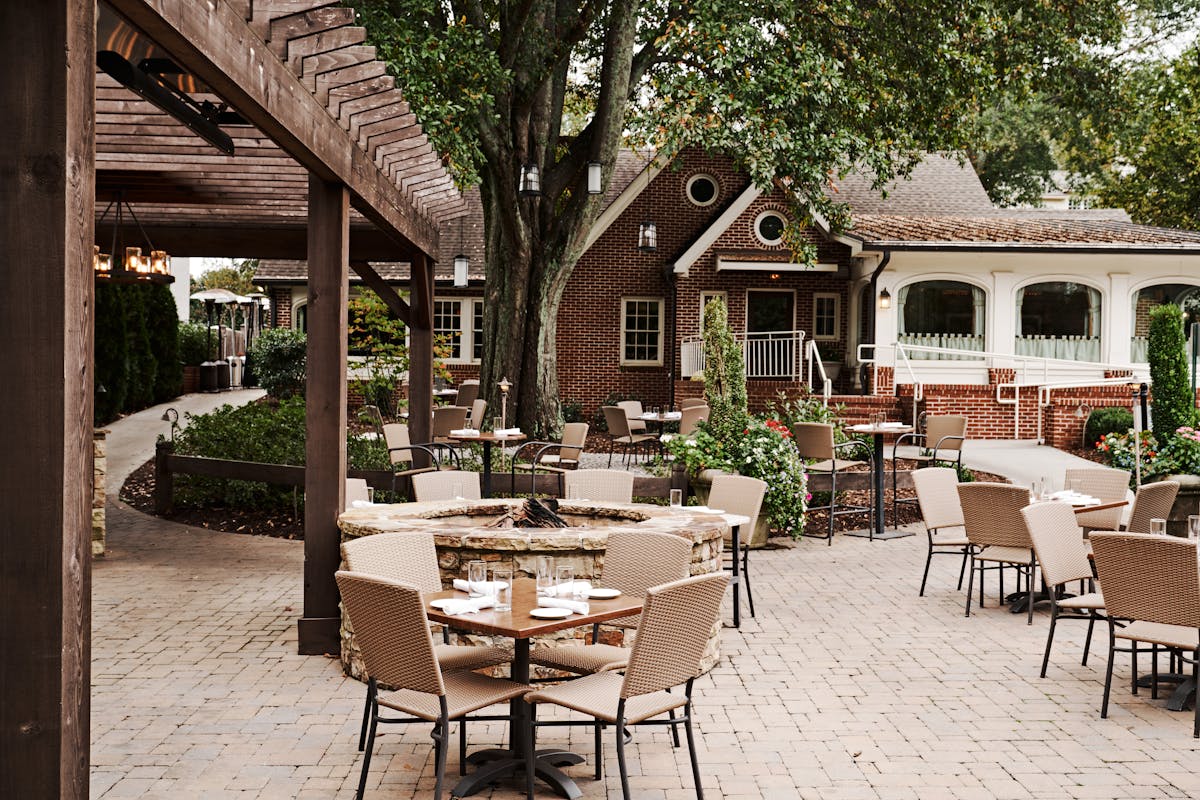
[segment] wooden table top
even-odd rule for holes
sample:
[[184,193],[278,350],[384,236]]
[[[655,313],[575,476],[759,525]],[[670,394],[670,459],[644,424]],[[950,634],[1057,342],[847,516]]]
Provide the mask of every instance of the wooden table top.
[[467,442],[478,441],[505,442],[515,442],[525,440],[527,437],[525,433],[498,435],[493,432],[481,432],[474,435],[457,435],[452,433],[445,436],[445,438],[457,441]]
[[1125,506],[1130,503],[1126,500],[1103,502],[1096,505],[1078,506],[1073,508],[1074,513],[1078,514],[1087,512],[1108,510]]
[[452,625],[457,629],[479,633],[521,639],[637,614],[643,609],[643,598],[623,595],[609,600],[588,600],[590,612],[586,615],[573,614],[563,619],[538,619],[529,615],[530,609],[537,607],[536,582],[530,578],[514,579],[512,611],[498,612],[490,608],[474,614],[451,616],[429,605],[430,601],[441,598],[465,599],[465,593],[453,589],[425,595],[427,616],[432,621]]

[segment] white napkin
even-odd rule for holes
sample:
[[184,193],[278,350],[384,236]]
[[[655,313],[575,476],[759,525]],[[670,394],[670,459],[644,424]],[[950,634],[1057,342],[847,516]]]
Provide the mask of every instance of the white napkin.
[[351,507],[357,509],[374,507],[376,504],[372,502],[368,501],[359,500],[355,500],[351,502]]
[[872,426],[864,424],[855,424],[857,425],[850,426],[850,430],[859,431],[870,431]]
[[573,597],[575,593],[585,593],[591,590],[592,587],[589,581],[574,581],[561,587],[557,586],[552,586],[545,590],[547,597],[557,597],[561,595],[565,598]]
[[669,420],[678,420],[682,418],[682,412],[668,412],[664,414],[665,418]]
[[646,412],[639,415],[639,419],[649,420],[653,420],[658,416],[650,412]]
[[454,436],[479,436],[480,432],[476,429],[465,428],[463,429],[455,429],[450,431],[450,434]]
[[884,422],[880,424],[880,427],[887,428],[899,428],[906,427],[905,423],[901,422]]
[[476,598],[462,599],[453,599],[442,604],[442,610],[446,615],[455,616],[476,613],[484,609],[492,607],[495,603],[495,597],[488,595]]
[[504,428],[494,431],[494,434],[498,436],[517,435],[521,434],[521,430],[518,426],[513,428]]
[[537,602],[538,607],[560,608],[564,608],[578,614],[585,615],[589,613],[590,607],[588,603],[584,601],[576,601],[563,598],[547,597],[538,597]]
[[[475,583],[475,590],[484,595],[489,595],[497,585],[503,586],[507,586],[507,582],[485,581],[480,583]],[[453,579],[453,588],[460,591],[471,593],[471,586],[470,582],[464,579]]]

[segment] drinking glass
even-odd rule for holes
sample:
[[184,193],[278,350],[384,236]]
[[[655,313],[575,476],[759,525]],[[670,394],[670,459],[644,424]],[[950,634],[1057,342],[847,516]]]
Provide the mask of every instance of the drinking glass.
[[1188,520],[1188,535],[1190,540],[1200,540],[1200,515],[1189,515]]
[[549,556],[538,556],[536,560],[536,587],[538,596],[545,596],[549,594],[549,590],[554,586],[555,574],[553,557]]
[[375,500],[375,487],[367,487],[368,498],[368,502],[373,504]]
[[683,504],[683,493],[682,489],[674,488],[670,490],[670,506],[673,508],[681,508]]
[[492,420],[492,428],[493,432],[497,432],[503,429],[503,419],[499,416],[494,416]]
[[1045,495],[1042,479],[1036,479],[1032,482],[1031,491],[1031,500],[1036,501],[1042,499]]
[[574,568],[569,565],[558,565],[555,570],[556,582],[555,580],[556,592],[556,596],[562,598],[568,597],[572,592],[572,587],[571,585],[574,581]]
[[1161,518],[1152,518],[1150,521],[1150,532],[1152,535],[1165,536],[1167,535],[1166,528],[1166,520]]
[[497,612],[512,611],[512,591],[513,571],[511,567],[495,567],[492,572],[492,583],[490,587],[492,595],[495,601],[494,607]]
[[468,593],[471,598],[483,596],[487,577],[487,566],[485,561],[481,560],[470,560],[467,565],[468,571]]
[[1041,495],[1042,498],[1049,498],[1053,493],[1052,485],[1048,477],[1043,477],[1039,480],[1042,494]]

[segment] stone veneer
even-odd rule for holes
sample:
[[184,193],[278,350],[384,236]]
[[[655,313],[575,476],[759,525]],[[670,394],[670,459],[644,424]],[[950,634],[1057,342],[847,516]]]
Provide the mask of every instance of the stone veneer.
[[[655,505],[560,501],[559,513],[570,522],[586,522],[578,527],[558,529],[500,529],[483,527],[485,523],[524,503],[519,499],[493,499],[485,500],[393,504],[348,510],[338,519],[344,541],[383,532],[433,533],[444,586],[449,587],[454,578],[465,578],[466,562],[477,559],[493,562],[509,561],[519,577],[534,577],[537,555],[552,555],[558,564],[571,563],[580,578],[593,579],[601,576],[608,534],[615,530],[648,530],[682,536],[693,541],[691,575],[721,571],[722,540],[730,531],[721,516],[673,510]],[[346,674],[361,680],[364,672],[351,627],[343,613],[341,629],[341,658]],[[535,638],[535,644],[576,644],[588,637],[590,625]],[[716,623],[704,659],[704,672],[712,668],[720,659],[720,622]],[[450,640],[465,644],[493,643],[491,637],[461,633],[452,635]],[[601,641],[621,645],[623,637],[619,629],[606,628]],[[507,646],[510,642],[500,638],[496,643]]]
[[104,555],[106,546],[106,518],[105,513],[106,491],[106,436],[110,432],[106,429],[94,429],[93,440],[93,468],[94,486],[92,504],[92,556]]

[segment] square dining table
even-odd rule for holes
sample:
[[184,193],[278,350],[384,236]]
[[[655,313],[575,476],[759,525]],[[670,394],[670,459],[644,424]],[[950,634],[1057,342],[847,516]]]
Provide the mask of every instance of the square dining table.
[[[607,600],[590,599],[588,614],[573,614],[563,619],[538,619],[529,614],[537,605],[536,583],[532,578],[521,578],[513,581],[512,610],[501,612],[489,608],[473,614],[451,616],[432,606],[431,602],[445,598],[463,598],[465,594],[455,589],[424,595],[428,619],[472,633],[513,638],[515,647],[514,658],[511,667],[511,680],[528,684],[530,675],[530,639],[535,636],[639,614],[643,606],[643,598],[624,595]],[[480,767],[461,779],[451,793],[456,797],[465,797],[487,789],[491,783],[525,769],[523,742],[531,719],[529,706],[521,697],[512,701],[513,720],[509,733],[509,748],[494,748],[471,753],[467,761]],[[560,770],[560,766],[582,763],[583,758],[560,748],[537,751],[535,770],[537,777],[548,783],[561,797],[578,798],[583,793],[570,777]]]

